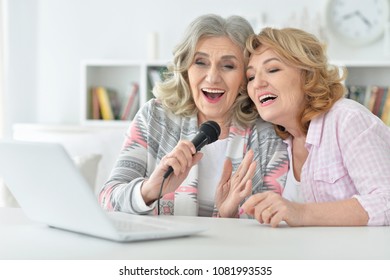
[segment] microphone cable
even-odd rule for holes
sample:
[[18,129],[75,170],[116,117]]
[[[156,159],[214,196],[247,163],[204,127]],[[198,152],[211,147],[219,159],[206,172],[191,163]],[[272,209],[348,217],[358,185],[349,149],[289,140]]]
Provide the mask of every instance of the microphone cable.
[[157,203],[157,214],[160,215],[160,201],[162,193],[163,185],[167,177],[165,176],[164,176],[161,184],[160,187],[158,198]]
[[[217,141],[221,131],[220,126],[214,121],[209,120],[211,121],[207,121],[201,125],[199,131],[196,135],[191,141],[195,147],[197,153],[204,146],[213,142]],[[162,191],[163,185],[165,181],[166,178],[170,176],[170,175],[173,171],[173,169],[170,165],[168,169],[166,172],[163,177],[162,184],[161,182],[157,204],[158,209],[157,212],[159,216],[160,214],[160,202]]]

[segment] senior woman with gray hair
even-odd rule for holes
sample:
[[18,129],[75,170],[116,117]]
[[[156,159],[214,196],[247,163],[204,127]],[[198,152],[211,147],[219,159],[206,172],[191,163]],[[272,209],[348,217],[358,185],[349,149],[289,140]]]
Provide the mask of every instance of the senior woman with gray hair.
[[[261,120],[246,91],[244,48],[246,39],[254,32],[247,20],[238,16],[231,16],[226,19],[212,13],[196,18],[188,27],[183,39],[174,50],[173,62],[169,64],[164,81],[156,85],[153,91],[156,98],[149,100],[139,111],[130,125],[120,154],[108,180],[100,191],[99,200],[103,208],[109,211],[119,211],[138,214],[148,214],[239,217],[238,208],[250,194],[268,190],[281,191],[288,167],[286,147],[274,131],[272,125]],[[191,140],[197,135],[200,125],[207,121],[213,121],[219,124],[220,131],[219,140],[205,146],[198,154]],[[163,178],[169,168],[174,172],[164,180]]]

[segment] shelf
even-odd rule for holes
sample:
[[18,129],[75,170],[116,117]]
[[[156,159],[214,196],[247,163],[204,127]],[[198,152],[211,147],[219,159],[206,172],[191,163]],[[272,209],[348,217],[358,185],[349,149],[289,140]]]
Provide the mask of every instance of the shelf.
[[[82,62],[81,67],[82,76],[81,83],[81,123],[93,125],[124,125],[131,121],[132,117],[142,104],[153,98],[151,78],[152,74],[159,73],[166,68],[167,61],[156,61],[150,62],[138,61],[92,60]],[[102,99],[101,94],[107,95],[108,102],[104,103],[106,108],[112,109],[114,117],[109,114],[102,114]],[[130,106],[129,112],[129,116],[122,121],[123,113],[129,100],[135,101],[134,106]],[[100,108],[94,107],[93,95],[96,95]],[[134,100],[128,96],[137,91],[135,88],[139,88]],[[153,80],[157,80],[156,75],[153,75]],[[97,91],[104,91],[105,93],[97,93]],[[99,111],[100,117],[95,114]],[[115,108],[113,104],[118,104]],[[95,88],[95,93],[92,92]]]
[[348,74],[345,83],[347,90],[347,97],[352,99],[362,104],[370,110],[374,114],[382,120],[385,124],[390,125],[390,62],[384,61],[339,61],[337,62],[333,61],[333,64],[346,67],[348,71]]
[[[131,90],[131,85],[135,83],[139,85],[138,92],[138,98],[135,111],[143,104],[153,97],[152,89],[155,81],[161,79],[161,71],[166,70],[167,61],[137,61],[115,60],[91,60],[82,62],[81,101],[81,123],[85,125],[109,127],[127,127],[132,117],[125,120],[103,120],[94,118],[92,112],[91,88],[99,86],[115,91],[121,104],[121,111],[128,100]],[[345,82],[346,86],[364,86],[369,87],[373,86],[390,87],[390,61],[339,61],[330,61],[333,65],[344,66],[348,69],[348,75]]]
[[347,68],[348,72],[347,78],[345,82],[346,85],[352,85],[369,86],[374,85],[387,87],[390,86],[390,61],[331,61],[332,64],[345,67]]
[[378,61],[376,60],[372,61],[366,60],[358,61],[360,60],[354,61],[346,61],[336,60],[334,61],[330,61],[331,63],[336,65],[350,67],[366,67],[385,68],[390,68],[390,61]]

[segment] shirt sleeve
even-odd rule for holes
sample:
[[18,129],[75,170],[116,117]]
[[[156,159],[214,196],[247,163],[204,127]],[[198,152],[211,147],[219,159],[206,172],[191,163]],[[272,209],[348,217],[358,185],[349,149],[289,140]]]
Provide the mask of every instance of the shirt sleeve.
[[255,131],[257,132],[250,144],[250,148],[254,149],[255,159],[254,159],[257,163],[257,167],[253,182],[260,182],[260,184],[253,187],[253,193],[255,193],[269,190],[274,191],[280,194],[282,193],[286,180],[288,169],[288,159],[287,146],[283,141],[276,133],[273,126],[269,123],[259,120],[256,124]]
[[[107,181],[102,188],[99,194],[99,201],[103,209],[110,211],[118,211],[141,214],[144,213],[141,209],[146,209],[139,202],[139,197],[134,193],[140,192],[140,187],[146,175],[147,167],[148,144],[147,142],[148,120],[151,102],[145,104],[137,114],[131,123],[125,137],[123,145],[115,164]],[[133,204],[134,201],[138,203]]]
[[149,206],[145,204],[145,202],[141,194],[141,192],[142,182],[139,182],[134,186],[133,191],[131,196],[131,200],[132,208],[137,213],[151,213],[155,207],[157,203],[157,201],[156,201]]
[[372,116],[362,115],[351,115],[345,119],[340,131],[343,135],[338,138],[341,142],[340,146],[344,151],[343,155],[346,168],[357,190],[358,194],[352,196],[357,199],[368,214],[369,218],[368,225],[390,225],[390,129],[386,126],[378,119],[373,120]]

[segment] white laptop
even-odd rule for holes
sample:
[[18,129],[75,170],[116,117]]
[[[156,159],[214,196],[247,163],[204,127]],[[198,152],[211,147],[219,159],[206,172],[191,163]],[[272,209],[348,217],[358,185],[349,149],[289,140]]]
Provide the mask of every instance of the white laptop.
[[79,171],[62,145],[58,143],[45,143],[14,141],[2,141],[0,145],[0,174],[28,217],[32,220],[44,223],[52,227],[117,241],[133,241],[179,237],[191,235],[205,230],[205,228],[172,220],[156,216],[133,215],[119,212],[108,213],[101,208],[92,189]]

